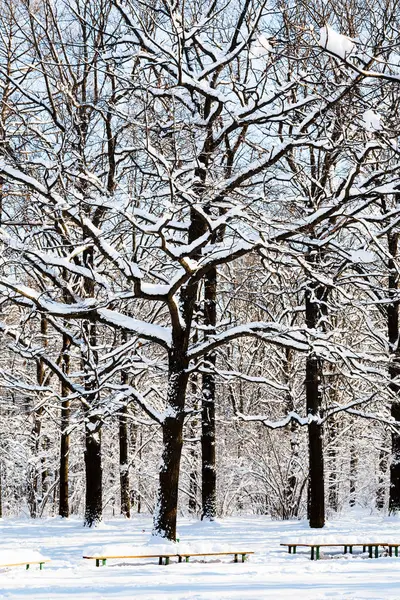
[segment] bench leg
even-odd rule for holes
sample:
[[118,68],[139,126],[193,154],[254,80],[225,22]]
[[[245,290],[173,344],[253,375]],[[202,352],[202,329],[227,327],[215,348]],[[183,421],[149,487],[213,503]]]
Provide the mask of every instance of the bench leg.
[[367,552],[366,551],[366,547],[367,546],[363,545],[363,553]]
[[320,548],[318,545],[316,548],[316,560],[319,560],[320,558]]
[[106,559],[102,559],[102,565],[105,566],[106,566]]
[[344,549],[344,554],[347,554],[347,547],[345,544]]
[[29,564],[26,564],[26,570],[29,570],[30,566]]
[[378,558],[379,556],[379,547],[377,546],[375,546],[375,558]]
[[297,547],[295,546],[293,546],[293,554],[296,554],[296,551]]
[[396,546],[395,549],[395,557],[398,557],[398,546]]
[[43,564],[45,563],[40,563],[39,567],[41,571],[43,568]]
[[288,553],[291,554],[292,552],[292,546],[288,546]]
[[244,563],[245,562],[246,554],[244,554],[240,555],[242,556],[242,563]]
[[372,546],[368,546],[369,558],[372,558],[372,548],[373,548]]
[[353,552],[353,546],[349,546],[349,553],[352,554]]
[[185,562],[188,563],[189,561],[189,557],[188,555],[185,559]]
[[237,563],[238,561],[238,554],[234,554],[234,562]]
[[159,565],[162,565],[163,563],[163,559],[160,555],[159,560]]
[[179,556],[178,558],[178,562],[181,563],[182,561],[182,556]]
[[314,546],[312,546],[311,549],[311,560],[314,560]]
[[392,546],[388,546],[388,553],[391,558],[392,556],[392,550],[393,552]]
[[98,559],[96,559],[96,567],[99,567],[100,565],[100,560]]
[[165,557],[165,565],[169,565],[170,559],[169,557]]

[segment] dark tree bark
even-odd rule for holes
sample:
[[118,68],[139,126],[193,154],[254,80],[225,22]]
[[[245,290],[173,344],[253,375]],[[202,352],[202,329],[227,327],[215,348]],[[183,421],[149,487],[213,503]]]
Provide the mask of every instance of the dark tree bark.
[[376,508],[380,510],[385,509],[386,493],[386,481],[388,462],[388,455],[387,451],[382,447],[379,453],[378,472],[378,485],[376,499]]
[[121,514],[130,519],[131,513],[130,491],[129,476],[129,455],[128,432],[128,426],[127,417],[128,407],[124,406],[120,411],[119,420],[119,461],[120,483],[120,494]]
[[[119,415],[119,463],[120,485],[120,511],[126,518],[130,518],[131,514],[130,487],[129,474],[129,446],[128,423],[127,414],[128,416],[128,408],[125,404],[122,408]],[[124,385],[128,384],[128,374],[126,371],[122,371],[121,376],[121,384]],[[126,332],[122,332],[121,339],[122,342],[126,342],[128,338]]]
[[[140,466],[141,463],[142,455],[141,447],[142,441],[142,432],[138,427],[136,423],[131,420],[128,427],[129,443],[132,452],[135,451],[137,460]],[[137,513],[141,513],[141,476],[140,467],[136,469],[137,475],[137,485],[136,489],[130,489],[130,506],[131,514],[135,507]]]
[[[190,458],[191,460],[189,478],[189,491],[188,509],[191,515],[197,514],[198,508],[198,501],[197,499],[199,486],[198,475],[197,445],[198,427],[199,424],[197,416],[190,421],[190,437],[192,438],[190,452]],[[193,406],[196,415],[199,408],[198,403],[198,389],[199,377],[197,373],[193,373],[190,384],[194,403]],[[198,339],[197,330],[193,337],[193,343],[197,343]]]
[[356,503],[356,490],[357,478],[358,460],[358,456],[356,447],[353,439],[350,446],[350,472],[349,477],[350,475],[349,484],[349,506],[354,507]]
[[[205,356],[205,361],[206,367],[211,372],[203,374],[202,391],[202,428],[201,439],[202,461],[202,510],[201,519],[214,520],[216,516],[216,468],[215,427],[215,400],[216,386],[214,369],[216,364],[216,354],[214,352]],[[204,283],[204,323],[209,334],[214,332],[216,323],[217,268],[212,268],[206,275]]]
[[85,501],[85,516],[84,525],[89,527],[96,526],[102,519],[102,464],[101,441],[101,432],[102,422],[100,417],[96,413],[96,409],[99,403],[98,383],[94,373],[90,366],[91,363],[97,366],[98,360],[97,352],[95,349],[97,344],[96,325],[92,323],[88,322],[83,324],[86,331],[86,337],[88,344],[88,352],[91,356],[91,360],[88,355],[84,363],[85,377],[85,389],[87,392],[85,399],[85,449],[84,453],[85,465],[86,500]]
[[[40,513],[40,502],[43,495],[43,488],[45,468],[45,460],[43,456],[33,466],[33,473],[29,496],[29,505],[31,518],[37,518]],[[32,432],[33,442],[33,449],[34,457],[38,458],[42,447],[42,436],[41,438],[42,429],[43,407],[41,407],[34,412],[34,419]],[[45,366],[43,360],[39,359],[36,364],[36,377],[38,386],[43,386],[45,382]],[[47,337],[48,323],[45,317],[41,315],[40,326],[43,347],[47,348]]]
[[299,427],[296,422],[292,421],[289,432],[290,432],[290,445],[291,449],[289,466],[286,484],[284,491],[284,504],[282,517],[284,520],[298,517],[299,504],[298,497],[296,500],[296,496],[298,493],[298,483],[297,466],[299,458],[299,445],[298,441],[299,431]]
[[196,462],[196,457],[197,455],[196,450],[193,446],[190,451],[191,461],[192,461],[191,468],[189,475],[189,491],[188,510],[191,515],[196,515],[198,508],[197,496],[199,487],[197,479]]
[[[396,297],[398,293],[399,279],[396,263],[398,254],[398,245],[399,233],[388,233],[388,248],[390,257],[388,263],[389,276],[388,279],[388,289],[389,297],[392,301],[387,307],[387,321],[389,344],[391,359],[389,367],[389,375],[392,381],[390,387],[393,397],[391,408],[391,415],[395,421],[400,422],[400,385],[394,381],[400,374],[399,319],[399,305]],[[400,511],[400,435],[397,430],[392,430],[392,455],[390,469],[389,512],[393,514]]]
[[337,513],[339,506],[339,500],[337,474],[337,450],[336,446],[337,430],[337,422],[333,419],[330,424],[329,433],[328,457],[329,461],[328,495],[329,508]]
[[102,519],[102,468],[101,445],[101,424],[97,417],[88,417],[85,424],[85,451],[84,455],[85,459],[86,481],[85,526],[91,527],[97,525]]
[[[310,352],[306,359],[306,402],[307,414],[310,420],[308,427],[309,470],[308,505],[308,515],[311,528],[322,528],[325,523],[325,506],[323,436],[323,427],[318,421],[321,416],[321,409],[322,397],[320,384],[322,372],[321,360],[316,356],[314,352]],[[306,324],[309,329],[317,329],[320,311],[319,303],[323,296],[323,290],[315,285],[310,284],[306,291],[305,301],[306,311]]]
[[[69,462],[70,440],[70,435],[68,430],[70,423],[70,410],[69,390],[63,381],[61,387],[61,394],[63,399],[61,405],[61,428],[60,451],[60,473],[59,496],[59,515],[65,518],[69,517]],[[64,374],[68,374],[70,369],[69,339],[64,335],[62,358],[62,366]]]
[[162,428],[163,438],[163,450],[159,478],[158,502],[154,522],[154,533],[170,540],[176,540],[176,527],[178,496],[179,473],[183,438],[184,406],[188,378],[187,363],[184,351],[177,349],[171,351],[169,357],[168,409]]
[[[282,518],[286,520],[298,516],[299,501],[295,499],[298,491],[298,473],[299,451],[299,427],[297,423],[292,420],[288,430],[290,438],[290,447],[291,449],[287,477],[285,484],[283,496],[283,507]],[[283,375],[285,379],[285,383],[288,389],[285,402],[285,411],[287,415],[295,409],[293,398],[290,387],[293,371],[292,367],[293,361],[293,349],[285,349],[285,358],[283,370]]]

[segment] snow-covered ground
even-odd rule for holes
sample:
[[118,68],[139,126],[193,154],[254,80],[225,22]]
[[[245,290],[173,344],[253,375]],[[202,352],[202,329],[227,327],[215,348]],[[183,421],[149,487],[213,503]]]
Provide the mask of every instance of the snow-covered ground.
[[400,558],[383,556],[378,559],[370,559],[359,556],[345,556],[324,557],[318,562],[310,562],[309,551],[301,551],[296,555],[290,555],[279,545],[281,540],[328,536],[332,539],[341,536],[382,540],[400,540],[400,520],[355,512],[331,522],[320,532],[311,532],[306,523],[297,521],[287,522],[273,521],[265,517],[242,517],[225,519],[214,524],[203,524],[183,519],[178,523],[181,543],[205,546],[206,544],[251,549],[257,552],[248,562],[235,564],[231,558],[201,560],[178,564],[174,561],[168,566],[159,566],[155,560],[113,560],[105,567],[96,568],[93,561],[81,560],[85,550],[98,551],[103,547],[121,544],[137,547],[148,543],[152,520],[148,517],[136,517],[129,521],[114,519],[94,530],[83,529],[79,519],[62,520],[58,518],[41,520],[0,520],[0,550],[12,549],[26,552],[31,549],[51,558],[52,562],[41,571],[37,566],[26,572],[23,566],[0,571],[0,599],[27,600],[160,600],[223,600],[227,599],[244,600],[272,598],[345,599],[400,599]]

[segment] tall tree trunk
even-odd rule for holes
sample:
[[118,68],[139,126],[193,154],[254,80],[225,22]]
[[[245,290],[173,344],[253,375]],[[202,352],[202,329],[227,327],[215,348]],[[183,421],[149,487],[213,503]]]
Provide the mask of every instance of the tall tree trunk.
[[196,470],[197,462],[197,455],[196,450],[193,444],[190,450],[190,455],[191,461],[189,477],[189,491],[188,510],[191,515],[196,515],[198,508],[197,495],[199,486],[197,478],[197,468]]
[[337,429],[337,422],[333,419],[330,424],[329,433],[328,453],[329,465],[328,494],[329,508],[337,513],[339,506],[338,482],[337,479],[337,451],[336,447]]
[[[284,501],[283,512],[283,519],[290,519],[298,516],[298,507],[299,503],[296,500],[296,494],[298,486],[299,441],[299,424],[292,420],[288,430],[290,438],[290,456],[286,481],[284,483],[284,490],[283,497]],[[295,410],[291,386],[291,382],[293,375],[293,349],[285,349],[285,360],[283,364],[283,374],[287,390],[285,401],[285,412],[288,414]]]
[[[189,494],[188,509],[190,514],[195,515],[198,509],[198,503],[197,498],[199,486],[198,477],[197,443],[198,429],[199,422],[197,416],[190,421],[190,438],[192,439],[189,453],[191,458],[189,477]],[[193,407],[196,415],[199,408],[198,403],[198,374],[193,372],[191,380],[191,388],[193,399]],[[197,343],[198,339],[197,330],[193,337],[193,343]]]
[[[388,248],[390,257],[388,263],[389,274],[388,281],[388,288],[389,297],[392,301],[387,307],[387,321],[389,344],[391,359],[389,367],[389,377],[394,380],[400,376],[399,317],[399,306],[397,298],[399,283],[399,279],[396,262],[397,262],[399,233],[388,233]],[[400,435],[398,430],[392,429],[392,455],[390,469],[389,512],[394,513],[400,511]],[[391,408],[391,415],[395,421],[400,423],[400,384],[393,381],[390,387],[393,397]]]
[[84,456],[85,460],[86,482],[85,526],[91,527],[97,525],[102,519],[102,469],[101,446],[101,424],[98,418],[88,416],[85,422],[85,451]]
[[131,513],[130,491],[129,474],[129,456],[128,433],[128,421],[127,419],[128,407],[124,406],[120,411],[119,420],[119,461],[120,483],[120,508],[121,514],[130,519]]
[[[153,534],[172,540],[176,540],[176,528],[178,497],[179,474],[183,439],[183,428],[186,393],[188,382],[188,361],[187,352],[193,324],[193,314],[198,295],[199,282],[189,280],[181,290],[178,311],[175,298],[169,305],[172,329],[172,341],[168,356],[169,370],[168,368],[167,410],[162,424],[163,442],[162,460],[159,475],[159,482],[157,503],[153,523]],[[205,220],[197,210],[192,209],[190,215],[190,223],[187,242],[191,244],[205,233],[207,226]],[[204,147],[204,151],[199,158],[199,166],[194,173],[200,182],[196,190],[201,200],[204,187],[208,157],[208,148],[213,133],[209,130]],[[201,252],[193,254],[192,259],[197,260],[201,258]]]
[[[210,368],[210,372],[203,374],[202,393],[202,426],[201,439],[202,461],[202,510],[201,519],[214,520],[216,516],[216,459],[215,436],[215,398],[216,386],[214,369],[216,364],[216,354],[214,352],[205,356],[206,368]],[[206,329],[208,335],[215,333],[216,321],[217,268],[212,268],[205,277],[204,286],[204,322]]]
[[[63,381],[61,387],[62,402],[61,403],[61,427],[60,450],[60,472],[59,495],[59,514],[61,517],[68,518],[70,513],[69,508],[69,463],[70,441],[70,435],[68,430],[70,423],[70,410],[69,390]],[[64,374],[69,374],[70,366],[70,358],[69,351],[70,343],[68,337],[64,335],[62,357],[62,366]]]
[[[128,425],[128,421],[127,417],[128,413],[128,408],[125,404],[122,408],[119,415],[119,463],[120,485],[120,511],[126,518],[130,518],[131,514],[130,490],[129,471],[129,446]],[[121,374],[121,385],[128,385],[128,374],[124,369]],[[127,333],[123,330],[121,337],[121,341],[125,343],[128,339]]]
[[[30,501],[30,514],[31,518],[35,518],[39,516],[40,512],[40,494],[43,498],[43,475],[45,471],[45,460],[43,456],[39,458],[42,447],[42,441],[41,437],[42,429],[43,406],[34,412],[34,419],[32,432],[34,456],[37,462],[33,465],[33,477],[31,486]],[[38,386],[43,386],[45,381],[45,366],[43,360],[39,359],[37,363],[36,372],[37,382]],[[48,323],[46,318],[42,315],[41,317],[40,326],[42,342],[43,347],[47,347],[47,337]]]
[[90,365],[98,365],[98,358],[96,349],[97,341],[96,323],[85,323],[86,337],[88,345],[88,355],[85,362],[85,388],[88,393],[85,399],[85,450],[84,454],[85,464],[86,486],[85,517],[84,525],[89,527],[97,525],[102,519],[102,464],[101,441],[101,430],[102,424],[101,417],[95,412],[99,403],[98,381]]
[[179,475],[183,438],[183,430],[185,398],[188,379],[187,364],[185,356],[182,352],[182,346],[178,343],[169,353],[169,377],[167,397],[167,411],[162,425],[163,447],[162,460],[159,475],[159,483],[157,504],[154,517],[153,534],[172,540],[176,540],[176,528],[178,497]]
[[388,455],[387,451],[382,447],[379,453],[378,472],[378,485],[376,499],[376,509],[381,510],[385,508],[386,487],[386,479],[388,463]]
[[[322,396],[320,386],[322,371],[321,361],[312,350],[306,358],[306,400],[307,414],[309,418],[308,431],[309,463],[308,513],[310,528],[322,528],[325,524],[324,471],[323,440],[323,426],[318,422],[321,416],[321,410]],[[322,295],[322,291],[313,285],[309,285],[305,298],[307,327],[312,330],[317,328],[318,324],[319,310],[318,300]]]
[[358,459],[358,455],[356,447],[354,437],[351,442],[350,449],[350,465],[349,488],[349,503],[350,507],[354,507],[356,503],[356,487],[357,479]]
[[130,493],[130,507],[131,513],[136,505],[136,510],[139,514],[141,511],[141,474],[140,476],[141,464],[142,453],[141,446],[142,440],[140,431],[137,424],[131,420],[129,424],[128,432],[129,436],[129,445],[132,452],[135,451],[136,461],[139,465],[139,467],[136,467],[137,479],[137,485],[136,490],[131,488]]
[[291,450],[290,455],[290,460],[288,470],[287,479],[284,491],[284,502],[285,504],[283,514],[283,519],[290,519],[298,516],[299,503],[296,499],[296,494],[298,491],[298,476],[297,474],[299,458],[299,426],[297,422],[292,421],[290,428],[290,446]]

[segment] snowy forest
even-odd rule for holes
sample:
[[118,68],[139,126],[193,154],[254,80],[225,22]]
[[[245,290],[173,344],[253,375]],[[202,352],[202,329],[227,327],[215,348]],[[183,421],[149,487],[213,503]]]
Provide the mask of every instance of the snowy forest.
[[389,0],[0,0],[0,516],[81,515],[86,526],[93,526],[109,515],[153,514],[153,533],[174,541],[178,514],[204,519],[237,514],[269,515],[276,519],[308,518],[312,528],[322,528],[328,515],[355,506],[392,513],[400,510],[400,109],[400,2]]

